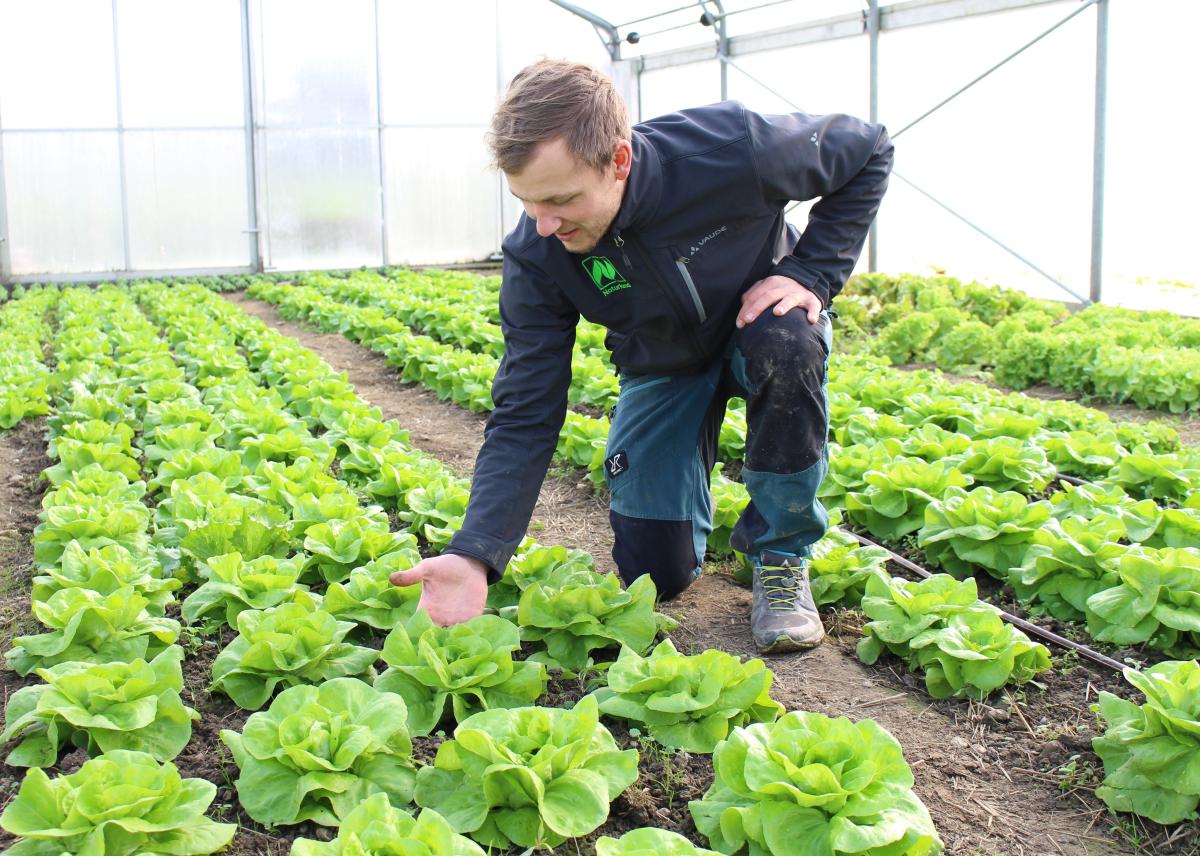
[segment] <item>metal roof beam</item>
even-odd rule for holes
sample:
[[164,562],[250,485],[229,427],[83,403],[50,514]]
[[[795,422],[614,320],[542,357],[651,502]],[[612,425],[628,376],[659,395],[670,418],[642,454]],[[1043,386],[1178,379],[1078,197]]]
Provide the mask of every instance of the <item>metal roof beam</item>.
[[[868,31],[867,12],[849,14],[730,37],[728,41],[728,56],[735,57],[766,51],[862,35]],[[1020,8],[1062,3],[1067,0],[912,0],[905,3],[879,8],[879,31],[893,30]],[[718,54],[714,46],[706,44],[645,55],[640,58],[642,70],[646,72],[715,59]]]
[[597,30],[611,58],[614,62],[620,59],[621,40],[616,26],[598,15],[590,11],[565,0],[549,0],[555,5],[591,23]]

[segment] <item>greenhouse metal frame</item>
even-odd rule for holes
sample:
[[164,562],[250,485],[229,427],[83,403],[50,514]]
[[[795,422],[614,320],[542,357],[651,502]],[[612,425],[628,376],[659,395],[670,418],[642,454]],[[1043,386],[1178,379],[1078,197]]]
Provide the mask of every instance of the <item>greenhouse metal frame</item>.
[[[111,0],[116,106],[116,127],[86,128],[37,128],[37,132],[73,134],[115,131],[119,179],[122,264],[116,270],[43,275],[12,273],[5,175],[6,158],[0,136],[0,282],[101,280],[115,277],[250,272],[298,265],[275,265],[269,235],[271,212],[268,147],[273,133],[326,131],[320,122],[281,126],[270,121],[263,106],[263,78],[266,68],[261,2],[239,0],[244,114],[241,125],[156,128],[127,123],[123,113],[118,8],[117,0]],[[139,266],[131,249],[126,146],[129,135],[147,131],[198,132],[234,132],[243,134],[246,188],[245,235],[248,264],[217,267],[155,269]],[[884,32],[974,16],[1069,2],[1065,0],[918,0],[881,6],[879,0],[865,0],[863,12],[744,33],[731,32],[730,19],[734,14],[775,5],[780,0],[764,0],[759,5],[727,10],[721,0],[702,0],[645,15],[635,23],[645,23],[671,13],[699,12],[715,37],[706,43],[625,58],[621,46],[641,40],[627,25],[611,23],[583,6],[563,0],[549,1],[594,25],[614,65],[615,75],[624,81],[635,115],[639,113],[642,75],[648,72],[713,60],[720,62],[721,98],[727,97],[729,68],[735,69],[790,104],[787,97],[737,64],[738,58],[761,52],[865,35],[870,43],[870,119],[878,121],[879,35]],[[1034,262],[902,175],[895,176],[1044,276],[1081,303],[1100,300],[1103,240],[1108,0],[1075,0],[1075,10],[893,134],[898,137],[1054,30],[1094,5],[1096,11],[1095,127],[1093,131],[1090,278],[1090,292],[1087,298],[1039,267]],[[362,264],[386,265],[394,261],[389,242],[388,165],[384,133],[391,128],[417,127],[386,122],[383,108],[384,76],[381,66],[379,0],[374,0],[374,122],[339,124],[337,130],[373,135],[379,230],[377,251]],[[876,269],[876,240],[873,234],[868,250],[869,268]],[[19,135],[24,129],[5,128],[0,114],[0,131]],[[450,128],[446,123],[432,123],[421,127]],[[497,248],[503,226],[493,236]],[[473,122],[466,127],[483,129]]]

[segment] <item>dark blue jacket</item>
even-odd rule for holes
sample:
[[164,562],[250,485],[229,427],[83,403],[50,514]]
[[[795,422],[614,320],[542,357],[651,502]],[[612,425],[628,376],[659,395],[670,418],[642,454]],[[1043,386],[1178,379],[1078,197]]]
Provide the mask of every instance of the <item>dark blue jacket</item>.
[[[534,221],[525,215],[505,241],[500,310],[506,351],[493,385],[495,408],[486,426],[464,527],[453,538],[447,552],[475,557],[501,572],[525,533],[565,416],[575,327],[580,315],[607,328],[613,363],[625,374],[682,373],[699,370],[723,350],[732,332],[742,293],[768,274],[783,274],[808,287],[828,306],[852,271],[887,185],[894,149],[883,127],[843,115],[760,115],[730,101],[667,115],[633,127],[633,165],[620,207],[609,231],[591,253],[571,254],[558,239],[539,237]],[[784,221],[784,208],[791,202],[819,198],[799,239]]]

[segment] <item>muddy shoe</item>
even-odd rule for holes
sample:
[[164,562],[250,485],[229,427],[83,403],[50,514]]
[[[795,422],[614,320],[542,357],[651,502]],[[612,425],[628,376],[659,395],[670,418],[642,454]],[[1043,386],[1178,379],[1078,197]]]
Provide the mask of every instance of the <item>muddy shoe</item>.
[[808,570],[804,559],[765,551],[754,571],[752,591],[752,636],[760,653],[777,653],[810,649],[818,646],[826,635],[809,588]]

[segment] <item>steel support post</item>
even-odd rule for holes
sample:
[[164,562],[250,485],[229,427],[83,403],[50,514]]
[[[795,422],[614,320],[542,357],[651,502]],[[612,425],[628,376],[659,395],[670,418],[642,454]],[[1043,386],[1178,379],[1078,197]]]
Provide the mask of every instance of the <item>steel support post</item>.
[[10,235],[7,213],[7,200],[5,180],[5,162],[3,146],[3,126],[0,122],[0,285],[7,284],[11,276]]
[[374,1],[375,56],[376,94],[376,103],[378,130],[377,135],[379,182],[379,198],[381,261],[383,266],[389,265],[387,220],[386,179],[386,157],[384,149],[384,129],[382,111],[382,79],[381,56],[381,40],[379,22],[379,0]]
[[1096,4],[1096,60],[1093,165],[1093,190],[1090,283],[1090,299],[1094,304],[1102,301],[1102,271],[1106,137],[1108,29],[1109,0],[1099,0]]
[[[879,57],[880,13],[878,0],[869,0],[869,7],[867,13],[867,30],[869,42],[869,121],[876,124],[879,120],[878,114],[879,96]],[[878,231],[877,218],[872,221],[868,235],[868,271],[873,272],[878,271]]]
[[132,271],[130,242],[128,199],[128,186],[125,153],[125,133],[122,100],[122,91],[120,67],[120,50],[118,32],[117,0],[111,1],[113,54],[115,86],[115,104],[117,124],[118,161],[122,226],[124,271]]
[[717,36],[717,53],[719,62],[720,84],[720,101],[728,100],[728,73],[729,43],[726,14],[721,0],[713,0],[718,13],[714,22]]
[[247,227],[243,232],[248,235],[250,267],[257,272],[262,272],[261,232],[258,223],[257,178],[255,135],[255,104],[253,79],[252,42],[250,25],[249,0],[240,0],[240,11],[242,46],[244,104],[245,163],[246,177]]

